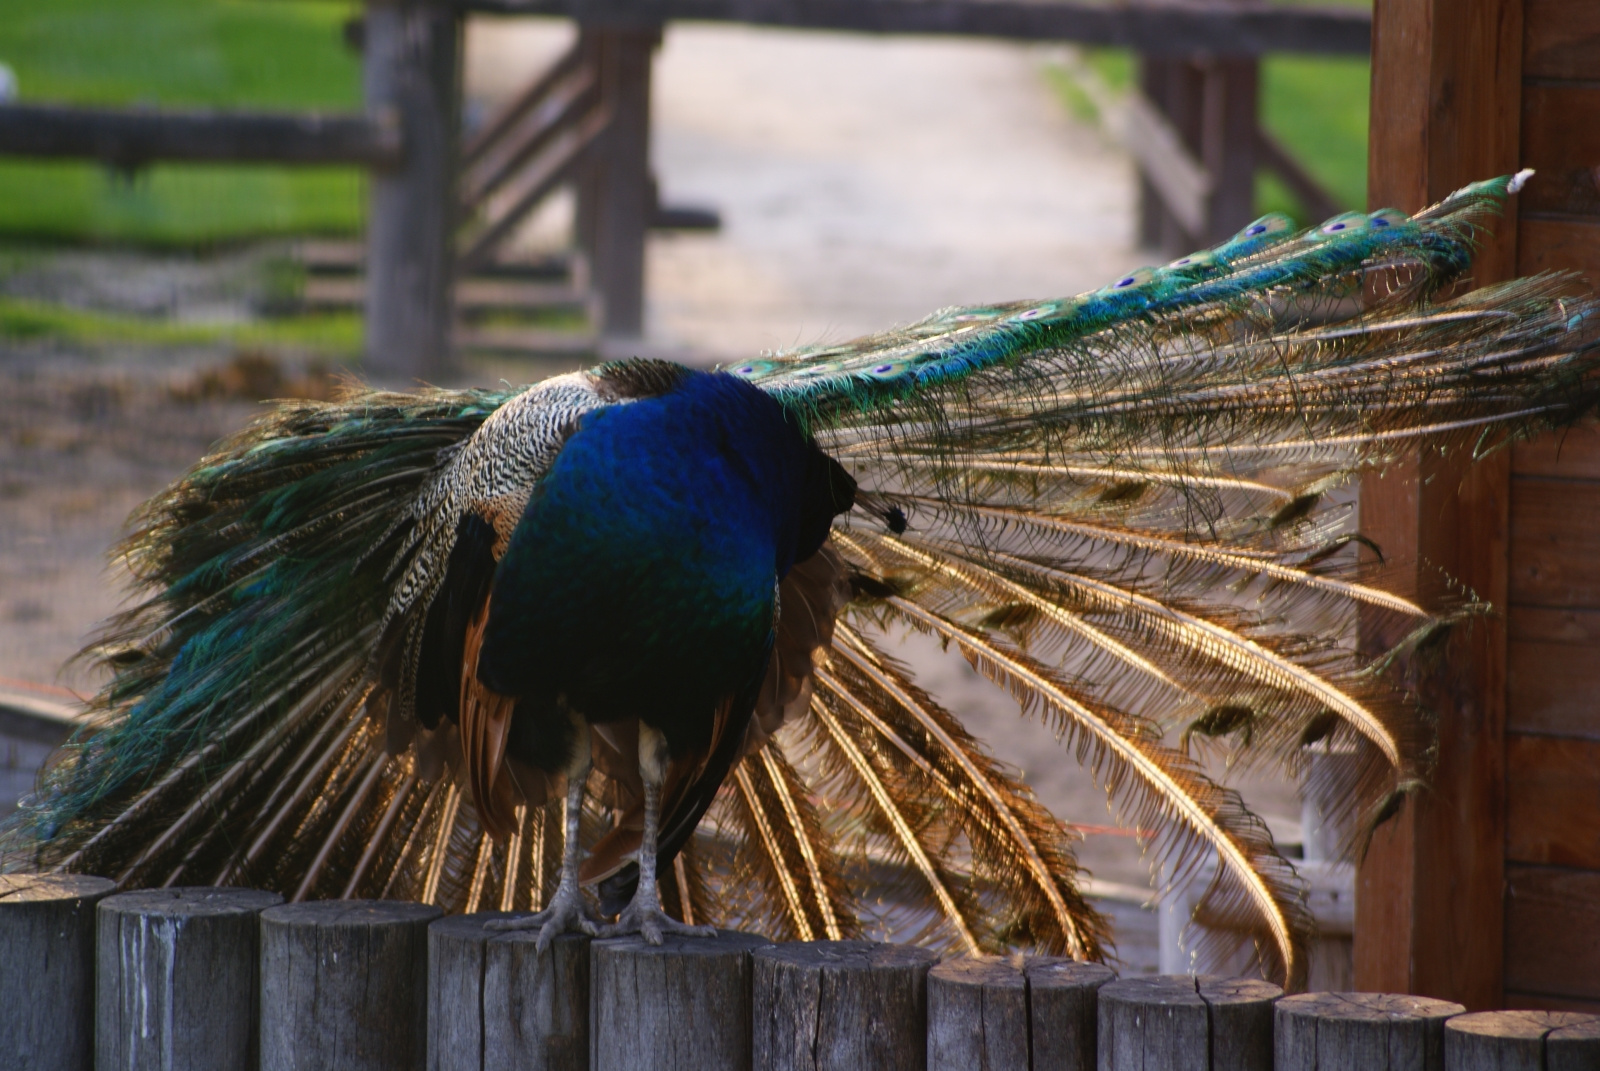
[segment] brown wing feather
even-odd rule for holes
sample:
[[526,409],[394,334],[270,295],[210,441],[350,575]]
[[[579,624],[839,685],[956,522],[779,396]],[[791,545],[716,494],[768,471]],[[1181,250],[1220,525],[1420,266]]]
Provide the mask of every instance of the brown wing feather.
[[497,841],[503,841],[511,835],[516,825],[515,809],[524,799],[505,765],[505,748],[515,704],[515,698],[498,694],[479,681],[476,670],[489,613],[489,602],[487,598],[467,629],[460,701],[460,733],[464,765],[470,790],[484,828]]

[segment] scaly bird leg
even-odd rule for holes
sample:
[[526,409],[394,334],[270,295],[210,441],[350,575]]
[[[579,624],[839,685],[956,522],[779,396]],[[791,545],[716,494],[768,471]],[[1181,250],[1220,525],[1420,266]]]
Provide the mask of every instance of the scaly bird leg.
[[541,955],[555,937],[565,933],[581,932],[593,936],[599,932],[600,921],[593,913],[579,886],[579,864],[583,856],[579,844],[579,828],[584,788],[591,764],[590,738],[587,723],[575,713],[572,718],[575,728],[574,755],[566,771],[568,780],[565,804],[565,840],[558,887],[548,907],[533,915],[515,919],[499,919],[486,922],[486,929],[501,931],[540,929],[536,952]]
[[660,800],[665,777],[668,752],[664,735],[640,721],[639,764],[645,793],[644,826],[637,860],[639,876],[633,899],[612,925],[605,927],[602,935],[609,937],[638,933],[651,945],[660,945],[666,933],[688,936],[715,936],[715,927],[687,925],[666,915],[660,904],[656,875]]

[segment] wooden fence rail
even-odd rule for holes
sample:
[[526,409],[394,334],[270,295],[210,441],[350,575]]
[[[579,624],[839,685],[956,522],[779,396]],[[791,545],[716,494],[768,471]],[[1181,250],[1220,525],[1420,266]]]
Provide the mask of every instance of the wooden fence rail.
[[113,894],[112,882],[100,878],[0,876],[0,1064],[10,1071],[192,1071],[251,1068],[267,1071],[581,1071],[800,1069],[807,1071],[1006,1069],[1031,1071],[1576,1071],[1600,1067],[1600,1016],[1557,1012],[1466,1013],[1458,1004],[1401,994],[1317,993],[1289,996],[1260,980],[1181,975],[1118,979],[1107,968],[1044,957],[945,961],[925,949],[860,941],[785,943],[734,931],[651,946],[636,938],[561,937],[541,955],[534,932],[487,929],[504,912],[442,918],[434,906],[394,901],[324,901],[281,904],[277,895],[238,889],[162,889]]

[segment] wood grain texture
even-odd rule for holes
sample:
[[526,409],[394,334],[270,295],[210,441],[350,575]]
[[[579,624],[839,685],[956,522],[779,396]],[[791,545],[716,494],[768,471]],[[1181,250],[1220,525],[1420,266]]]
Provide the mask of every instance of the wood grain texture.
[[586,1071],[589,1052],[589,937],[573,933],[557,938],[543,956],[537,954],[538,930],[501,933],[484,929],[487,920],[526,916],[529,912],[485,912],[439,919],[429,926],[428,1071]]
[[1376,993],[1310,993],[1283,998],[1275,1005],[1275,1071],[1444,1071],[1444,1033],[1445,1020],[1466,1010],[1460,1004],[1422,997]]
[[1548,433],[1512,446],[1512,476],[1541,476],[1600,480],[1600,428],[1592,424],[1586,424],[1556,433]]
[[1094,1071],[1097,1058],[1098,993],[1102,986],[1116,979],[1115,971],[1101,964],[1082,963],[1055,957],[1035,957],[1026,962],[1025,971],[1028,982],[1032,1033],[1033,1067],[1036,1071]]
[[1520,862],[1600,869],[1600,741],[1547,736],[1507,735],[1507,859]]
[[1591,60],[1593,82],[1581,84],[1533,83],[1524,86],[1522,124],[1523,164],[1536,172],[1519,197],[1520,210],[1532,213],[1554,213],[1583,216],[1600,216],[1600,65]]
[[1524,993],[1592,1000],[1600,999],[1600,872],[1508,864],[1506,912],[1506,989]]
[[[1358,872],[1355,977],[1357,987],[1457,998],[1476,1008],[1495,1007],[1501,995],[1503,752],[1506,641],[1501,621],[1484,621],[1451,647],[1437,669],[1421,674],[1420,689],[1443,725],[1430,794],[1407,802],[1400,815],[1378,832]],[[1522,0],[1375,0],[1368,203],[1415,211],[1483,175],[1513,173],[1521,164]],[[1411,456],[1382,476],[1362,480],[1359,524],[1384,550],[1390,564],[1378,582],[1393,590],[1430,596],[1438,570],[1453,576],[1493,604],[1506,604],[1508,461],[1497,457],[1476,465]],[[1475,259],[1472,279],[1481,284],[1511,278],[1516,265],[1517,225],[1510,219],[1498,223]],[[1369,615],[1361,621],[1362,646],[1371,651],[1384,639],[1381,625]]]
[[75,875],[14,875],[0,875],[0,1014],[0,1052],[17,1071],[90,1071],[94,1057],[95,941],[95,904],[116,890],[114,882],[104,878]]
[[1553,1035],[1561,1035],[1556,1054],[1563,1064],[1587,1057],[1589,1067],[1600,1066],[1600,1017],[1569,1012],[1525,1011],[1491,1011],[1458,1016],[1445,1024],[1445,1056],[1447,1071],[1547,1071],[1551,1066],[1548,1039]]
[[1583,1022],[1565,1024],[1554,1029],[1545,1037],[1547,1071],[1593,1071],[1600,1066],[1600,1015],[1585,1015]]
[[418,1071],[425,1066],[427,1035],[427,927],[441,912],[430,905],[392,901],[309,901],[270,908],[261,914],[261,1071]]
[[1555,734],[1600,739],[1600,610],[1566,609],[1514,606],[1508,608],[1508,731]]
[[1595,57],[1600,54],[1600,6],[1589,0],[1524,0],[1525,35],[1524,39],[1523,72],[1525,78],[1560,79],[1597,78]]
[[595,941],[591,944],[590,985],[590,1067],[595,1071],[634,1071],[647,1068],[680,1071],[739,1071],[751,1067],[751,953],[771,944],[764,936],[721,930],[714,938],[667,937],[662,946],[652,946],[635,937]]
[[1515,549],[1510,578],[1510,598],[1513,604],[1564,607],[1600,607],[1600,483],[1520,476],[1513,484],[1511,498],[1511,540]]
[[1528,275],[1546,271],[1572,271],[1580,273],[1592,289],[1600,285],[1600,221],[1528,215],[1520,215],[1518,226],[1523,239],[1519,246],[1517,267],[1519,274]]
[[132,891],[111,896],[98,904],[95,1043],[97,1071],[199,1071],[218,1067],[254,1069],[258,1058],[259,913],[282,902],[278,893],[234,888],[179,888]]
[[1211,1071],[1272,1071],[1274,1056],[1274,1004],[1284,994],[1280,986],[1258,979],[1242,978],[1224,979],[1200,977],[1198,992],[1209,1008],[1211,1039]]
[[933,966],[927,977],[927,1071],[989,1071],[1030,1067],[1028,982],[1022,967],[1007,959],[962,957]]
[[538,952],[536,931],[496,935],[485,947],[483,998],[485,1022],[483,1071],[586,1071],[589,1065],[590,937],[573,933],[556,938],[542,957]]
[[1206,1005],[1190,976],[1161,976],[1152,978],[1124,979],[1106,984],[1098,993],[1098,1070],[1105,1071],[1208,1071],[1209,1019]]
[[828,941],[772,945],[753,953],[754,1066],[775,1071],[845,1071],[865,1067],[910,1071],[927,1067],[927,975],[939,957],[928,949],[863,941]]

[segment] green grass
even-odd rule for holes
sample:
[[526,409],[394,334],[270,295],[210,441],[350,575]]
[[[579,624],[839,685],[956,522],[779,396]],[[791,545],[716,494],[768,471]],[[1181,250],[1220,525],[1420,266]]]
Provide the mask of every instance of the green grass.
[[[326,0],[0,0],[0,59],[16,72],[22,101],[88,104],[354,110],[360,107],[360,60],[342,45],[339,25],[359,9],[354,5]],[[0,236],[53,241],[108,241],[166,246],[197,245],[289,233],[350,234],[360,228],[364,208],[364,177],[354,169],[159,165],[131,177],[114,175],[94,163],[0,160]]]
[[47,337],[92,345],[121,344],[172,346],[227,344],[236,346],[309,351],[334,356],[356,355],[361,349],[361,319],[355,312],[295,316],[237,325],[203,324],[92,312],[46,302],[0,296],[0,339],[25,340]]

